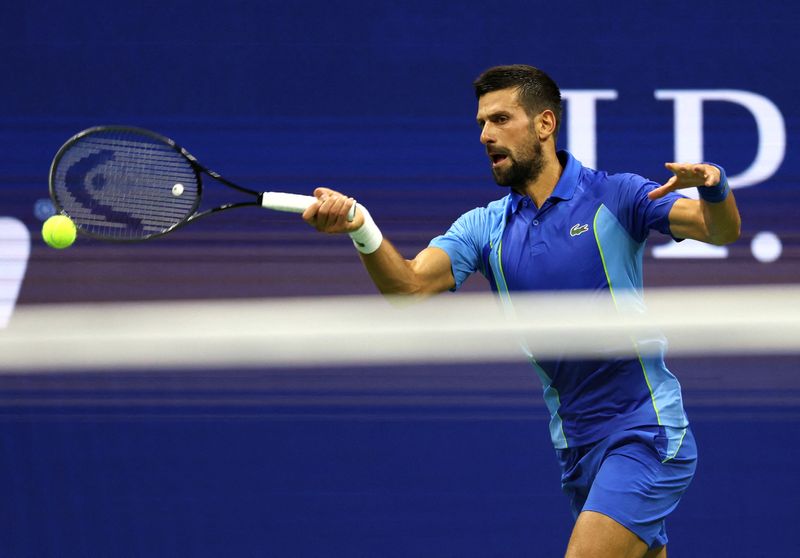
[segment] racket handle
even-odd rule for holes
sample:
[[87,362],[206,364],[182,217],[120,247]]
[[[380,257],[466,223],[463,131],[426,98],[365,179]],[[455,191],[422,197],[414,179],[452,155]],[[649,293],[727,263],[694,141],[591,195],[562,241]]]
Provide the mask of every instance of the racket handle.
[[316,201],[315,197],[311,196],[287,193],[275,192],[264,192],[261,196],[261,205],[265,208],[285,212],[302,213],[309,206]]
[[[261,194],[261,205],[265,208],[285,212],[301,213],[318,199],[312,196],[295,194],[278,192],[265,192]],[[347,217],[348,221],[352,221],[355,216],[356,204],[353,205]]]

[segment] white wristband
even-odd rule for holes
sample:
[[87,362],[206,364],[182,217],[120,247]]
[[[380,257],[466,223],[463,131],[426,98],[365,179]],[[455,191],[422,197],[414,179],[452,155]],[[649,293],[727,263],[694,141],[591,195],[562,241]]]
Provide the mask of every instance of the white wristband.
[[383,238],[381,231],[375,223],[367,209],[362,205],[359,204],[359,208],[363,214],[364,222],[360,228],[348,234],[349,235],[358,251],[365,254],[370,254],[376,251],[381,245]]

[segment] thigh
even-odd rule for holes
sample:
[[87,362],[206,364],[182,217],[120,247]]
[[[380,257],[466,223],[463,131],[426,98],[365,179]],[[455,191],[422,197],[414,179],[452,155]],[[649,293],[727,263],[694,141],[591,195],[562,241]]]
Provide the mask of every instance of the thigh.
[[648,551],[644,556],[644,558],[667,558],[667,545],[655,548]]
[[580,513],[570,538],[565,558],[638,558],[649,557],[647,545],[634,533],[613,519],[600,513],[591,511],[585,511]]
[[693,477],[696,463],[696,453],[691,432],[687,430],[678,451],[669,455],[666,444],[660,442],[659,437],[635,439],[609,449],[595,477],[582,510],[597,512],[611,518],[638,537],[650,548],[657,548],[665,545],[667,541],[665,518],[674,510]]

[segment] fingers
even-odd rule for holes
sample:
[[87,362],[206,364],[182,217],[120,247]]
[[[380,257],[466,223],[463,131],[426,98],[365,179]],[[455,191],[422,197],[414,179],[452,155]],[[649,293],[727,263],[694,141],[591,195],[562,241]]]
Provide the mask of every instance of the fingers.
[[673,190],[691,187],[702,186],[713,186],[718,185],[721,177],[719,169],[715,165],[670,162],[672,163],[665,163],[665,167],[674,174],[671,180],[675,180]]
[[677,176],[688,177],[692,176],[696,177],[703,176],[706,171],[706,167],[714,168],[709,165],[699,164],[669,162],[671,163],[665,163],[665,167]]
[[316,216],[320,206],[319,202],[310,204],[303,212],[302,215],[302,219],[311,225],[314,226],[316,220]]
[[349,199],[341,195],[329,195],[320,199],[320,206],[317,215],[317,221],[316,226],[319,230],[327,232],[341,232],[346,229],[346,216],[350,206]]
[[353,198],[347,197],[336,191],[326,188],[316,188],[313,192],[318,201],[310,205],[303,213],[302,218],[308,223],[319,231],[329,233],[336,233],[347,232],[353,229],[356,221],[351,222],[347,220],[348,214],[355,203]]
[[702,165],[705,169],[705,177],[704,186],[715,186],[719,184],[722,178],[721,173],[719,168],[713,165]]
[[318,198],[327,197],[333,195],[343,195],[338,192],[328,188],[322,187],[318,187],[314,189],[313,195]]

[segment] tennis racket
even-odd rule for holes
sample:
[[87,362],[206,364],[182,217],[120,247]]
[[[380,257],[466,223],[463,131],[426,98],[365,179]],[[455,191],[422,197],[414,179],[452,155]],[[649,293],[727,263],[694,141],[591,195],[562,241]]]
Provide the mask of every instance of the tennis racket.
[[[57,210],[71,218],[80,233],[103,240],[135,242],[158,237],[212,213],[240,207],[257,206],[278,211],[300,213],[317,200],[312,196],[275,192],[259,192],[233,183],[203,166],[192,155],[169,138],[145,129],[120,126],[98,126],[80,132],[68,140],[55,155],[49,174],[50,196]],[[203,188],[202,175],[207,175],[226,186],[250,196],[248,200],[229,203],[199,211]],[[347,219],[352,220],[356,209],[354,204]]]

